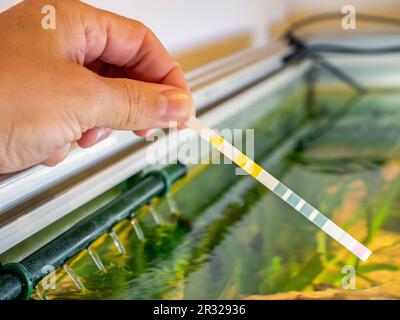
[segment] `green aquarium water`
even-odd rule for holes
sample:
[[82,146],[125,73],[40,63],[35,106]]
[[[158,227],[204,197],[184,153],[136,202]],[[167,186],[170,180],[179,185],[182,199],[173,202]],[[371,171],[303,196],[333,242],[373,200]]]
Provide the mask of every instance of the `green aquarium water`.
[[106,234],[58,270],[55,288],[46,290],[40,284],[33,298],[62,299],[254,299],[351,299],[400,298],[400,92],[377,92],[358,97],[346,91],[320,90],[315,98],[312,113],[306,106],[305,92],[300,91],[288,99],[260,101],[254,108],[264,108],[266,104],[276,103],[279,107],[254,121],[251,128],[255,128],[256,159],[261,165],[372,250],[374,254],[365,262],[360,261],[311,223],[250,177],[236,175],[234,165],[221,164],[199,165],[192,168],[188,176],[175,186],[171,196],[179,211],[171,207],[171,200],[161,199],[137,212],[134,221],[124,221],[117,225],[112,235]]

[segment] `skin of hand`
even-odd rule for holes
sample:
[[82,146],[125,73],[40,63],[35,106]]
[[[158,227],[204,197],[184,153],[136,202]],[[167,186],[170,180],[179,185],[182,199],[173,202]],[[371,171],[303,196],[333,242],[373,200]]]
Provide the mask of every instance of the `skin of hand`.
[[[4,12],[0,16],[0,174],[18,171],[40,163],[53,166],[65,158],[73,142],[77,141],[81,147],[89,147],[108,136],[111,130],[130,130],[143,137],[153,128],[167,128],[173,120],[181,127],[194,112],[193,102],[182,71],[157,38],[148,28],[139,22],[110,13],[73,0],[27,0]],[[56,10],[56,29],[45,30],[42,26],[42,7],[51,4]]]

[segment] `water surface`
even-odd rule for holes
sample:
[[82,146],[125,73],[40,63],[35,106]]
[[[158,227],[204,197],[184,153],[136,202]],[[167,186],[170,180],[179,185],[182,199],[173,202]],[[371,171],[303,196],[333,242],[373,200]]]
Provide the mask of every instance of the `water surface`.
[[[232,165],[205,165],[196,167],[191,173],[175,190],[175,196],[180,212],[171,214],[164,200],[154,207],[165,222],[158,226],[146,207],[136,215],[145,239],[141,242],[128,220],[117,226],[116,231],[126,252],[122,255],[110,237],[105,235],[92,245],[105,267],[105,272],[98,269],[86,250],[68,263],[85,286],[85,290],[79,290],[69,276],[62,271],[58,272],[57,288],[46,293],[50,299],[171,299],[285,298],[336,298],[340,299],[369,298],[400,298],[400,92],[382,93],[377,92],[339,105],[337,95],[325,95],[320,104],[320,116],[306,121],[312,128],[296,136],[298,124],[290,117],[276,127],[276,120],[262,121],[256,125],[256,145],[260,150],[267,145],[273,146],[273,131],[287,130],[287,140],[292,134],[296,143],[279,158],[270,159],[271,153],[266,146],[258,157],[259,162],[299,194],[373,251],[369,260],[363,263],[270,192],[250,178],[235,176]],[[290,102],[291,109],[283,112],[289,116],[298,103],[296,99]],[[354,267],[355,283],[345,277]],[[354,285],[356,290],[342,289]],[[328,121],[322,121],[327,113]]]

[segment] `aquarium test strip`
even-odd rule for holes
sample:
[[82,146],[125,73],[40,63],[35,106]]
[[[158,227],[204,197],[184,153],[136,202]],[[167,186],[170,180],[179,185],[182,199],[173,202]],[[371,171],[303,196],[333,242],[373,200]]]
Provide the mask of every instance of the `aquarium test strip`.
[[185,125],[194,130],[205,140],[217,149],[258,181],[264,185],[279,197],[312,222],[330,236],[363,261],[366,261],[371,254],[371,251],[334,223],[320,212],[266,171],[214,131],[209,128],[196,118],[192,116]]

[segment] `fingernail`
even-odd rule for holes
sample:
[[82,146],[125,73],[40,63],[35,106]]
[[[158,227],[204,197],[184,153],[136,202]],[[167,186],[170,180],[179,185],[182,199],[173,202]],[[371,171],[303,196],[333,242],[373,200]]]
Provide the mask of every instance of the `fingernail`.
[[191,112],[191,106],[192,102],[188,94],[182,90],[168,90],[163,92],[163,96],[167,98],[168,106],[161,118],[163,121],[182,120],[189,116]]
[[97,142],[101,141],[105,136],[107,132],[107,130],[106,129],[102,127],[98,127],[96,130],[96,134]]

